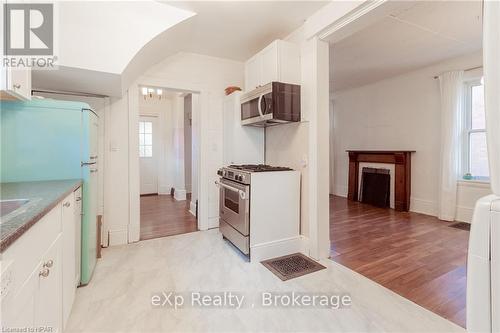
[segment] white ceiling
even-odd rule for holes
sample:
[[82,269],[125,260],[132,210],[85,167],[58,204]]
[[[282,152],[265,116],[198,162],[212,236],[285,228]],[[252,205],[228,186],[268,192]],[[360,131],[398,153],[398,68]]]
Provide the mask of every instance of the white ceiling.
[[169,5],[193,12],[197,14],[185,22],[191,26],[185,34],[185,40],[184,51],[242,61],[246,60],[272,41],[278,38],[283,38],[302,25],[307,18],[330,1],[316,1],[306,0],[304,1],[161,1]]
[[[303,24],[305,19],[330,1],[303,1],[96,1],[60,2],[60,59],[61,71],[33,71],[33,84],[35,88],[49,89],[105,94],[120,96],[130,83],[152,66],[170,56],[180,52],[190,52],[242,61],[246,60],[273,40],[284,37]],[[87,70],[86,74],[82,74],[82,69]]]
[[57,3],[58,9],[57,41],[59,42],[58,62],[60,66],[72,67],[117,74],[121,74],[128,64],[140,49],[153,38],[171,27],[194,15],[194,13],[153,1],[62,1]]
[[374,24],[332,45],[330,49],[330,90],[335,91],[364,85],[430,65],[444,60],[480,50],[482,45],[481,1],[414,1],[402,3],[401,9],[396,10]]

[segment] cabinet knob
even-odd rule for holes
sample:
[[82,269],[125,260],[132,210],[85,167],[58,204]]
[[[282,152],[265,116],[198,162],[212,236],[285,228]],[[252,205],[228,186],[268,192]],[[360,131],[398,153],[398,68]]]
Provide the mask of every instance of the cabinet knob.
[[39,273],[39,276],[42,277],[48,277],[50,272],[51,271],[47,268],[42,269]]
[[47,268],[51,268],[53,266],[54,262],[52,259],[50,261],[49,259],[46,263],[45,262],[43,266]]
[[81,197],[77,197],[76,199],[77,203],[79,201],[81,201]]
[[20,89],[21,87],[21,85],[19,84],[15,84],[12,86],[16,89]]
[[62,205],[65,207],[70,207],[71,203],[70,205],[70,202],[67,202]]

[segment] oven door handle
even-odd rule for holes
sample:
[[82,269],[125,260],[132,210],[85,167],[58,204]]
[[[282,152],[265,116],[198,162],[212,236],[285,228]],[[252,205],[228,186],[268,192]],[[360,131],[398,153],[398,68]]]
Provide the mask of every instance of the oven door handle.
[[235,187],[228,185],[225,184],[217,181],[215,181],[215,184],[220,187],[224,187],[225,188],[233,191],[239,193],[240,198],[243,200],[247,199],[246,198],[246,194],[245,191],[243,191]]

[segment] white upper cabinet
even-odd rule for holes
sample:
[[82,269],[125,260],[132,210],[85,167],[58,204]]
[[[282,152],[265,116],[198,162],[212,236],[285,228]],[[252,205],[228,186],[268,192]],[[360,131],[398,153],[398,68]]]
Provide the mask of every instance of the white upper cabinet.
[[1,99],[8,99],[31,100],[31,69],[29,68],[18,69],[6,68],[2,67],[1,74],[2,77],[0,82],[1,84]]
[[245,91],[250,91],[258,87],[274,81],[296,84],[300,84],[300,49],[298,45],[281,40],[276,40],[247,61],[245,65]]

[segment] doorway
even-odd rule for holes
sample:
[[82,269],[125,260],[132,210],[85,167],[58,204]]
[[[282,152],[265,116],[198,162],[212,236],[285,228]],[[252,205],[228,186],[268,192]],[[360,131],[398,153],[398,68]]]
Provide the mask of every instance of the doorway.
[[146,240],[197,231],[196,204],[192,204],[191,189],[191,179],[196,178],[191,167],[192,153],[191,98],[191,93],[175,91],[159,87],[140,87],[139,91],[138,146],[139,151],[140,189],[140,240]]
[[[453,137],[442,128],[441,87],[444,72],[461,72],[456,87],[465,87],[472,81],[477,90],[481,89],[482,63],[482,7],[480,2],[427,2],[411,1],[392,4],[398,8],[387,8],[388,13],[346,36],[330,41],[331,146],[330,223],[331,259],[351,269],[429,310],[465,328],[466,311],[467,259],[469,231],[457,227],[457,222],[470,223],[475,200],[488,194],[489,188],[464,182],[461,178],[467,171],[457,172],[457,183],[455,211],[446,221],[438,219],[442,186],[440,182],[442,137]],[[410,173],[406,190],[391,184],[390,192],[407,200],[395,200],[400,208],[388,207],[382,208],[366,203],[360,192],[363,187],[363,169],[375,168],[388,173],[391,180],[397,184],[404,184],[393,170],[399,167],[401,176],[403,165]],[[467,147],[475,145],[477,151],[486,151],[486,141],[477,143],[468,139],[468,126],[449,121],[450,127],[457,126],[456,132],[468,140],[451,145],[453,150],[465,158]],[[478,119],[485,124],[483,102],[477,94],[478,104],[464,103],[464,107],[453,112],[460,119]],[[398,152],[398,160],[391,161],[379,152]],[[455,89],[456,100],[464,100],[466,89]],[[372,185],[372,189],[379,190],[387,184]],[[377,161],[372,161],[373,153],[377,153]],[[472,112],[467,115],[468,104]]]

